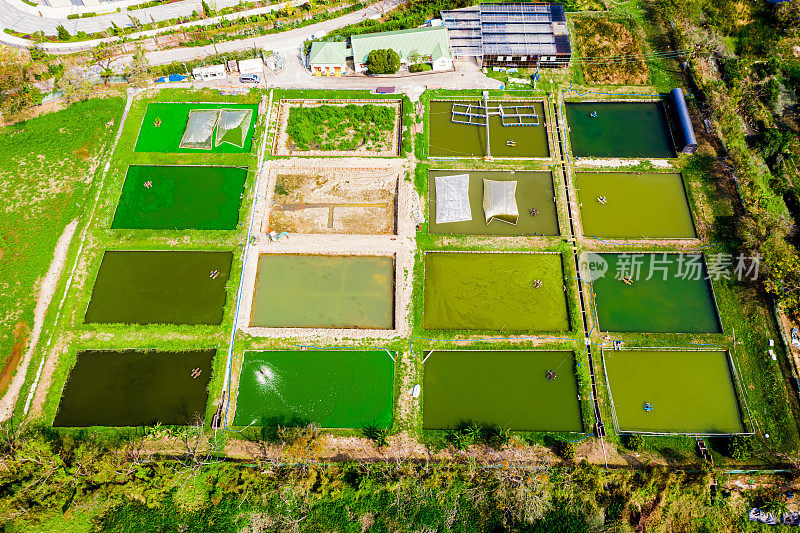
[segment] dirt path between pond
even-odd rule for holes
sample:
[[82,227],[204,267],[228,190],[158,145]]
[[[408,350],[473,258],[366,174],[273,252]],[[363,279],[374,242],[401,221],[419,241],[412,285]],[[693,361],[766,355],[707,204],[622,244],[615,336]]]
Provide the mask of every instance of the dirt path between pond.
[[27,375],[27,370],[39,339],[46,315],[65,265],[68,249],[78,225],[78,220],[74,220],[66,226],[56,245],[53,259],[40,287],[34,312],[34,324],[25,353],[10,384],[6,393],[0,401],[0,420],[5,421],[11,417],[18,397]]

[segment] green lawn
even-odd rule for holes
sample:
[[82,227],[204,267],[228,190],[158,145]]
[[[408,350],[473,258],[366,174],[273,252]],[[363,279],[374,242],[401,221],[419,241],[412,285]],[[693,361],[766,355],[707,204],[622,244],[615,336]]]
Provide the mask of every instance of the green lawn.
[[105,151],[109,149],[124,107],[124,100],[119,97],[76,103],[65,109],[0,129],[0,255],[0,364],[5,364],[11,354],[16,330],[18,339],[24,339],[33,325],[33,313],[36,296],[35,287],[37,280],[44,276],[52,260],[56,243],[68,223],[83,216]]

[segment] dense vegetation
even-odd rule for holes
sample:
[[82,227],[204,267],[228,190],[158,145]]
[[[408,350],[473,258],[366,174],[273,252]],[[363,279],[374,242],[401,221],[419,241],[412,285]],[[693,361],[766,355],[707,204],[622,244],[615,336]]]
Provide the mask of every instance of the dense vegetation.
[[[47,531],[67,527],[79,530],[128,532],[249,531],[419,531],[424,530],[573,532],[645,528],[650,531],[740,531],[746,527],[745,511],[749,505],[780,505],[786,500],[777,489],[766,488],[743,497],[722,488],[713,496],[709,488],[709,473],[702,470],[692,474],[656,469],[605,471],[584,462],[571,468],[547,468],[536,470],[508,465],[497,468],[484,468],[475,463],[321,463],[283,466],[267,462],[248,464],[217,460],[197,446],[203,442],[191,428],[171,433],[163,429],[90,435],[83,431],[67,433],[35,428],[22,429],[5,426],[0,434],[0,518],[7,531]],[[172,460],[143,453],[149,444],[170,434],[175,442],[183,442],[185,452]],[[308,447],[318,433],[301,430],[283,438],[285,447]]]
[[395,74],[399,69],[401,65],[400,59],[396,51],[389,49],[377,49],[369,52],[366,65],[371,74]]
[[289,115],[287,131],[289,137],[299,150],[307,150],[312,149],[328,151],[336,150],[341,151],[354,150],[363,146],[369,149],[382,150],[387,146],[395,123],[395,110],[391,107],[368,104],[364,105],[349,104],[344,106],[325,105],[309,107],[291,107]]
[[598,62],[586,61],[582,66],[585,84],[646,84],[648,80],[648,68],[642,58],[642,48],[636,26],[626,20],[611,20],[593,17],[575,17],[573,21],[575,43],[582,58],[597,57],[611,57],[630,56],[628,60],[617,62]]
[[[661,23],[672,28],[672,37],[678,47],[698,52],[698,58],[690,63],[692,80],[700,91],[705,111],[718,125],[723,141],[727,167],[719,170],[734,180],[742,198],[744,210],[738,217],[734,246],[748,254],[761,254],[764,286],[788,312],[796,317],[800,314],[800,260],[793,235],[793,224],[800,220],[797,165],[800,152],[797,97],[800,92],[800,58],[791,52],[798,41],[797,19],[800,8],[799,2],[789,2],[776,7],[766,4],[740,9],[741,4],[730,0],[710,0],[704,3],[681,0],[657,0],[655,9]],[[779,103],[779,94],[784,91],[791,96]],[[716,59],[708,62],[709,54]],[[715,63],[719,65],[720,78]]]

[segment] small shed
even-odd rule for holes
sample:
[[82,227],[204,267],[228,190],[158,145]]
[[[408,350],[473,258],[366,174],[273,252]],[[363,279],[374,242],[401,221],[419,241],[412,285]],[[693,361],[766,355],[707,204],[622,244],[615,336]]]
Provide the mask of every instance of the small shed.
[[310,70],[313,75],[327,75],[340,76],[346,74],[346,46],[344,42],[313,42],[309,53],[308,60]]
[[679,127],[678,134],[676,140],[677,144],[676,148],[680,153],[691,154],[697,150],[698,146],[695,134],[682,89],[676,88],[669,93],[670,101],[674,116]]
[[239,60],[238,62],[239,74],[255,74],[262,75],[263,73],[264,61],[260,58],[255,58],[251,59]]
[[227,74],[225,66],[220,64],[201,67],[197,67],[192,70],[192,75],[195,80],[202,80],[202,81],[214,79],[221,79],[226,78]]

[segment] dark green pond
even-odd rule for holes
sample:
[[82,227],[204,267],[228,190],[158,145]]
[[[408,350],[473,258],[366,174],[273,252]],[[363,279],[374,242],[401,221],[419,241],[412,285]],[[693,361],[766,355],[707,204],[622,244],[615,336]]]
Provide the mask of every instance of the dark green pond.
[[[723,351],[705,351],[603,350],[603,358],[616,416],[620,431],[707,434],[742,432],[743,428],[728,359],[728,354]],[[644,411],[644,402],[653,405],[653,411]]]
[[[67,380],[53,426],[57,427],[118,426],[167,425],[184,425],[195,420],[199,416],[204,422],[212,362],[215,352],[211,350],[184,352],[98,351],[85,351],[78,354],[76,363]],[[192,377],[193,369],[201,369],[197,378]]]
[[580,206],[581,219],[584,235],[605,238],[663,239],[670,238],[692,238],[696,237],[691,211],[687,200],[681,175],[669,173],[576,173],[575,180]]
[[[429,155],[435,157],[484,157],[486,153],[486,127],[480,126],[452,123],[452,104],[465,103],[477,104],[479,100],[470,101],[430,101],[429,140]],[[500,115],[491,115],[489,121],[491,154],[495,157],[512,158],[519,157],[530,158],[534,157],[545,158],[549,156],[549,150],[543,101],[524,102],[494,101],[489,105],[533,105],[540,118],[538,126],[503,126]],[[509,142],[513,142],[515,146],[509,146]]]
[[[426,252],[425,257],[424,306],[424,329],[486,330],[512,332],[529,331],[552,332],[568,330],[570,326],[560,254]],[[540,286],[534,286],[537,280],[541,282]]]
[[[702,256],[695,254],[683,254],[683,261],[680,254],[622,254],[604,253],[599,255],[607,262],[608,268],[605,276],[593,281],[593,289],[600,330],[619,332],[688,333],[720,333],[721,329],[710,283],[706,278],[707,272]],[[626,276],[632,270],[628,267],[634,262],[639,266],[639,274],[630,285],[617,278],[617,273],[624,270]],[[652,279],[647,279],[653,269]]]
[[394,257],[380,256],[306,255],[294,254],[262,254],[259,258],[249,325],[259,327],[303,327],[328,328],[391,329],[394,323]]
[[[423,426],[428,429],[447,429],[456,427],[460,424],[474,422],[484,425],[494,425],[512,430],[574,432],[582,432],[582,420],[576,380],[573,371],[574,361],[572,352],[518,351],[436,351],[424,361]],[[552,380],[547,380],[546,373],[554,369],[557,377]]]
[[[573,156],[579,157],[624,158],[671,158],[676,156],[664,108],[661,102],[584,102],[584,103],[566,103],[566,115]],[[593,112],[597,113],[596,117],[591,116]]]
[[143,166],[131,165],[128,170],[122,192],[111,227],[115,229],[204,230],[234,230],[239,222],[239,213],[247,172],[245,168],[211,166]]
[[[559,230],[554,195],[552,174],[547,172],[512,171],[508,172],[494,171],[455,170],[451,171],[429,171],[428,186],[429,232],[439,234],[502,235],[559,235]],[[465,173],[470,175],[469,193],[472,221],[436,224],[436,196],[435,177],[454,175]],[[483,207],[484,186],[483,179],[499,181],[517,181],[516,197],[519,216],[517,224],[513,225],[496,219],[486,225]],[[538,214],[534,216],[530,215],[530,209],[538,209]]]
[[232,257],[232,252],[221,252],[125,251],[106,251],[103,257],[85,317],[86,323],[177,324],[220,324],[223,317],[226,294],[225,286],[230,276]]

